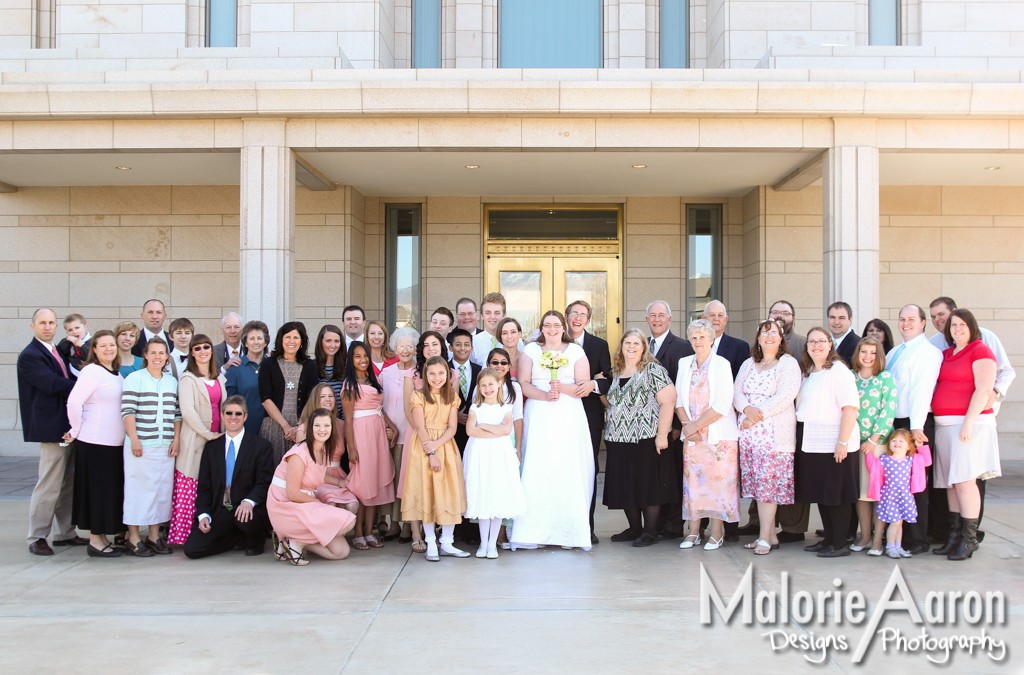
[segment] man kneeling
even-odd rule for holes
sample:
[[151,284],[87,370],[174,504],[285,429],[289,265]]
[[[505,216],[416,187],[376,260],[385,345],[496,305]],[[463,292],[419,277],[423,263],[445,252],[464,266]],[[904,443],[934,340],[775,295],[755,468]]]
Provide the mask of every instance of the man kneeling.
[[267,441],[254,434],[244,432],[244,423],[247,417],[247,407],[244,397],[236,395],[227,398],[222,407],[222,427],[227,433],[205,444],[200,466],[196,502],[197,521],[184,546],[185,555],[190,558],[200,558],[232,550],[243,543],[247,557],[264,553],[266,533],[270,527],[266,506],[267,492],[273,476],[272,447]]

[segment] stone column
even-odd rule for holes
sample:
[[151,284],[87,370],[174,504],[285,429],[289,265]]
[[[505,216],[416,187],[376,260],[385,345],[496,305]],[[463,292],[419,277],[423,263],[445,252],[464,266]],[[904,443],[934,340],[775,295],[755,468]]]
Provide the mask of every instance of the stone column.
[[292,317],[293,305],[295,208],[295,156],[285,142],[285,119],[245,119],[243,123],[243,146],[241,150],[240,209],[240,312],[246,320],[257,319],[264,321],[270,328],[272,337],[276,328]]
[[823,166],[823,235],[824,290],[823,307],[840,300],[849,303],[853,310],[854,327],[857,331],[866,321],[879,315],[879,155],[877,147],[859,146],[842,146],[827,149]]

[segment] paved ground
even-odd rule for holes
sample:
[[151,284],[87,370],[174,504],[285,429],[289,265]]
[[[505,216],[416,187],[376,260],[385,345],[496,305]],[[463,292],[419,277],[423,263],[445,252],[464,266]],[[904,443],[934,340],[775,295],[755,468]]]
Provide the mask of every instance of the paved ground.
[[[294,568],[267,555],[249,560],[240,553],[192,562],[180,555],[147,559],[88,560],[83,549],[64,550],[49,559],[28,555],[24,538],[28,497],[36,474],[33,461],[0,458],[0,635],[4,636],[4,673],[79,672],[380,673],[446,672],[547,673],[791,672],[795,671],[920,673],[938,668],[922,653],[895,653],[877,639],[861,663],[853,657],[868,622],[823,625],[812,619],[746,626],[738,616],[727,626],[715,614],[711,627],[700,623],[700,563],[727,601],[752,562],[754,595],[774,590],[780,599],[762,606],[799,613],[803,594],[832,591],[838,578],[844,593],[862,592],[873,611],[894,568],[900,568],[918,608],[925,611],[927,592],[1003,592],[1007,623],[912,626],[905,612],[887,612],[878,629],[903,630],[905,636],[979,635],[984,627],[997,657],[1002,643],[1010,651],[1000,663],[978,650],[953,654],[951,672],[1024,672],[1024,571],[1021,556],[1024,551],[1024,462],[1003,467],[1007,476],[991,483],[986,515],[987,540],[972,560],[957,564],[931,554],[898,563],[861,554],[837,560],[819,559],[792,544],[758,559],[735,543],[715,552],[681,551],[671,542],[640,550],[608,541],[607,536],[625,526],[621,514],[598,508],[598,530],[603,542],[591,552],[552,550],[505,552],[498,561],[444,559],[436,565],[410,554],[407,545],[390,544],[378,551],[358,552],[342,563],[316,560],[306,568]],[[845,640],[845,646],[828,648],[823,665],[813,667],[806,658],[821,659],[820,650],[772,649],[770,631],[779,646],[784,633],[813,644]],[[783,588],[783,573],[789,573],[789,592]]]

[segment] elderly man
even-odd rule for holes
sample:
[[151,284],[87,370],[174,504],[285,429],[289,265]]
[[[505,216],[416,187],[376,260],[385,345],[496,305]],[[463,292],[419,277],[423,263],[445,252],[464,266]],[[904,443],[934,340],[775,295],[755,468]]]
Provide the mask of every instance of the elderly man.
[[734,380],[738,374],[740,367],[751,355],[750,345],[741,339],[730,336],[725,333],[729,320],[726,306],[718,300],[713,300],[706,304],[702,313],[702,318],[707,319],[713,325],[715,332],[715,338],[711,352],[729,360]]
[[172,344],[171,335],[162,329],[167,317],[164,303],[158,299],[150,299],[144,305],[140,316],[143,324],[143,329],[132,349],[132,355],[142,357],[145,346],[149,340],[155,337],[161,337],[168,345]]
[[24,441],[39,443],[40,451],[37,483],[32,493],[29,508],[29,552],[35,555],[48,556],[55,554],[46,539],[53,533],[53,546],[84,545],[88,540],[78,536],[72,522],[73,466],[73,445],[61,445],[62,437],[70,427],[67,414],[67,398],[74,385],[69,362],[54,348],[53,339],[58,325],[55,311],[46,307],[35,310],[29,325],[34,336],[17,358],[17,375],[19,402]]
[[[1004,399],[1009,387],[1015,378],[1015,371],[999,338],[990,330],[980,327],[982,342],[991,349],[995,356],[997,369],[994,389],[990,397],[989,404],[998,415],[1000,404]],[[937,332],[929,341],[941,351],[950,347],[945,338],[944,332],[951,312],[958,307],[956,302],[948,296],[940,296],[932,301],[929,307],[932,324]],[[945,492],[937,489],[931,496],[929,517],[930,523],[930,530],[929,534],[932,538],[943,539],[946,533],[941,531],[942,525],[948,521],[948,505]],[[977,480],[982,502],[979,523],[983,515],[985,492],[987,481]],[[985,532],[978,530],[978,540],[983,541]]]
[[456,323],[457,327],[467,331],[472,335],[480,333],[483,329],[478,327],[479,316],[476,302],[472,299],[467,297],[461,297],[456,304]]
[[[649,343],[651,352],[668,372],[671,380],[675,381],[680,359],[693,354],[693,349],[688,341],[673,334],[671,330],[672,314],[668,302],[657,300],[648,305],[645,318],[650,331]],[[670,503],[663,504],[659,512],[658,525],[658,536],[664,539],[675,539],[684,536],[683,522],[681,518],[682,505],[681,482],[678,497]],[[674,416],[668,451],[672,453],[674,463],[681,476],[682,468],[682,444],[680,440],[681,423]]]
[[240,365],[243,348],[241,344],[241,334],[244,322],[238,312],[229,312],[222,317],[221,326],[223,341],[214,347],[214,354],[216,366],[222,373],[226,373],[229,368]]
[[[926,327],[926,315],[921,307],[911,304],[903,307],[899,314],[898,327],[904,342],[893,348],[886,356],[886,368],[892,375],[898,394],[895,428],[910,429],[915,441],[919,445],[925,443],[931,444],[934,437],[934,421],[930,411],[932,397],[942,362],[942,354],[924,335]],[[927,470],[927,482],[930,489],[914,494],[918,512],[917,524],[904,524],[903,545],[912,554],[924,553],[930,549],[928,535],[929,511],[929,492],[931,488],[931,466]]]

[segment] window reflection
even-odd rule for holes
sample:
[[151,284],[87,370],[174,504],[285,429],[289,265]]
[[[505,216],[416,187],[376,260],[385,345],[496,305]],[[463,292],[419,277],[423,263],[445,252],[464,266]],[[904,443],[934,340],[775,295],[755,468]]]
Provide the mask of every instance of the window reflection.
[[686,307],[688,320],[697,319],[708,301],[721,298],[721,206],[717,205],[687,206],[687,259],[686,286],[687,298]]
[[398,327],[409,325],[417,328],[421,313],[420,270],[420,235],[421,209],[419,205],[405,206],[395,205],[387,207],[386,246],[388,263],[387,284],[387,317],[388,325]]

